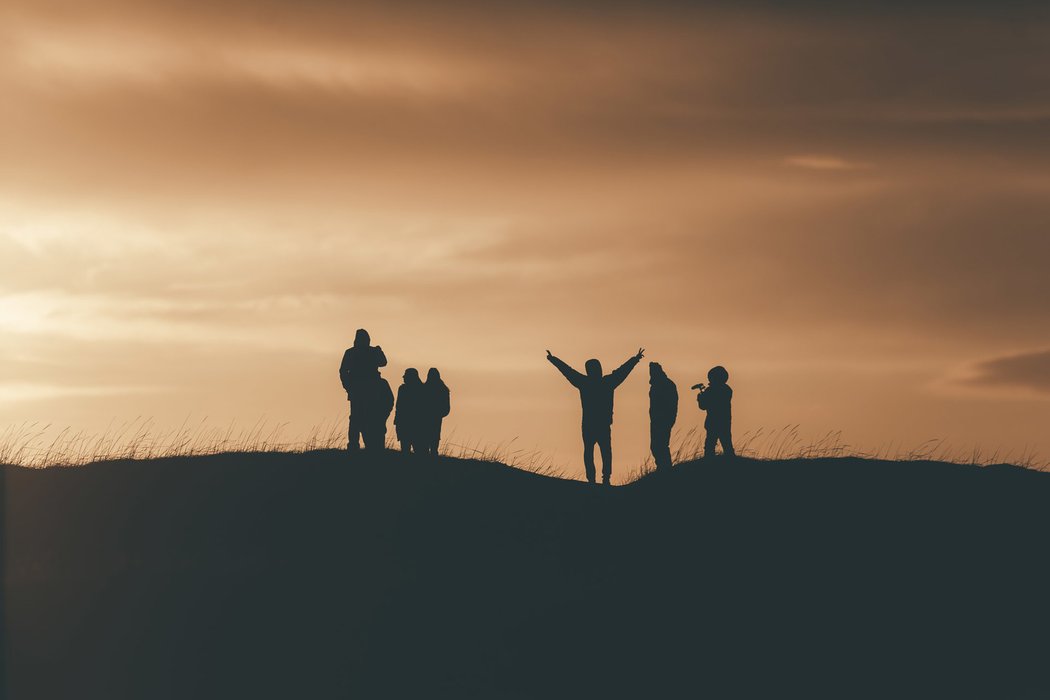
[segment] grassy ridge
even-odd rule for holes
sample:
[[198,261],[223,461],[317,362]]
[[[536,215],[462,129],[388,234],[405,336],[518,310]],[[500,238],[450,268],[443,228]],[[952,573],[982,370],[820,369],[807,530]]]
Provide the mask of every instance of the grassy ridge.
[[[161,459],[173,457],[191,457],[238,452],[265,452],[298,453],[343,448],[347,442],[345,418],[322,421],[301,434],[290,433],[288,423],[271,423],[264,416],[249,424],[233,422],[223,425],[210,422],[207,416],[191,421],[188,417],[179,427],[157,425],[151,417],[140,416],[131,421],[114,421],[101,433],[35,422],[25,422],[0,428],[0,463],[29,467],[80,466],[100,461]],[[876,446],[862,446],[849,443],[841,431],[833,430],[814,435],[805,434],[798,423],[745,430],[734,435],[737,454],[749,458],[780,461],[840,457],[893,461],[936,461],[981,466],[1005,463],[1050,472],[1050,463],[1032,446],[987,450],[955,444],[937,437],[912,444],[892,441]],[[519,443],[517,437],[494,444],[456,435],[453,429],[441,440],[441,454],[446,457],[497,462],[550,476],[562,476],[566,469],[538,448],[530,449]],[[703,455],[704,432],[695,427],[675,429],[670,445],[675,463],[693,461]],[[654,465],[649,457],[638,467],[614,474],[614,479],[626,477],[628,483],[651,471]],[[397,448],[392,429],[388,434],[387,448]]]
[[470,459],[411,460],[394,453],[351,459],[335,450],[297,454],[241,454],[100,463],[73,469],[30,470],[6,467],[5,562],[8,697],[523,697],[1043,697],[1050,686],[1043,670],[1050,645],[1050,574],[1044,541],[1050,522],[1050,475],[1010,467],[836,459],[687,463],[620,488],[603,489]]

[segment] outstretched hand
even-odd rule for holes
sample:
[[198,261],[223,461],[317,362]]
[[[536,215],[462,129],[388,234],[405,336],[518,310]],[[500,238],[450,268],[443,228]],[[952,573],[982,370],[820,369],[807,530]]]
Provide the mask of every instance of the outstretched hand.
[[550,350],[548,350],[550,349],[546,350],[548,360],[549,359],[553,357],[553,356]]
[[639,349],[636,355],[636,359],[641,360],[644,356],[644,348],[639,348]]

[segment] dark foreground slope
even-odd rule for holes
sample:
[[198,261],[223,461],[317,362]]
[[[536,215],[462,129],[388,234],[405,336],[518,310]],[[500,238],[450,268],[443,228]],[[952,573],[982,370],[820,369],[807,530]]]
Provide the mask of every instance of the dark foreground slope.
[[1050,695],[1050,568],[1047,552],[1050,476],[1002,466],[980,469],[933,463],[888,463],[847,460],[687,464],[629,486],[607,489],[540,477],[492,464],[451,460],[428,464],[388,454],[351,461],[340,452],[265,454],[95,464],[85,469],[6,470],[5,546],[7,689],[9,698],[453,697],[458,698],[756,697],[1036,698]]

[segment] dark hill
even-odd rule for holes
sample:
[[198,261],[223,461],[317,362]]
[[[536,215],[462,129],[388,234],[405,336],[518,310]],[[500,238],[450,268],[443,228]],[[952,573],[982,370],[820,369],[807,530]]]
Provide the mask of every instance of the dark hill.
[[6,467],[4,562],[8,698],[552,698],[780,698],[1033,698],[1050,696],[1050,565],[1046,538],[1050,528],[1050,476],[1014,468],[833,459],[789,462],[688,463],[625,487],[605,489],[530,474],[496,464],[458,460],[412,461],[393,453],[366,458],[329,451],[304,454],[234,454],[34,471]]

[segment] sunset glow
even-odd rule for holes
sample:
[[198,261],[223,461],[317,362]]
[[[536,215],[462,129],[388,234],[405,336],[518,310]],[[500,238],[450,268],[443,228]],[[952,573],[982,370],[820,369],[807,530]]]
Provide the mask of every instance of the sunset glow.
[[[960,449],[1050,450],[1044,433],[1050,421],[1050,201],[1046,26],[1020,13],[944,20],[919,9],[907,15],[718,6],[640,13],[615,3],[600,13],[548,2],[494,11],[477,6],[298,3],[103,1],[89,4],[13,0],[0,16],[0,426],[36,421],[90,431],[145,415],[163,426],[206,417],[210,423],[288,421],[290,434],[344,418],[348,407],[336,370],[356,328],[366,327],[391,360],[384,374],[395,385],[405,367],[439,367],[453,394],[447,431],[463,441],[532,447],[573,470],[579,466],[579,404],[544,358],[547,347],[576,367],[595,356],[612,369],[641,346],[679,384],[682,432],[703,423],[688,388],[717,363],[730,370],[737,433],[795,425],[813,439],[835,430],[859,450],[942,439]],[[640,371],[618,390],[614,430],[619,478],[648,456],[647,381]]]

